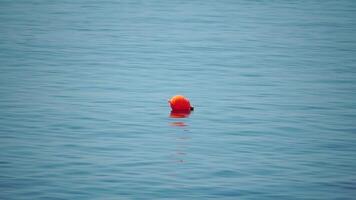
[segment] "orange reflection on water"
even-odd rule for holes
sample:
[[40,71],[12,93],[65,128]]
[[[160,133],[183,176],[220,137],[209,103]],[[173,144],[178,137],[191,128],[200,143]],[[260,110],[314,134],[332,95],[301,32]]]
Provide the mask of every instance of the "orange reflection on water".
[[185,118],[189,117],[189,116],[191,112],[192,111],[171,111],[170,116],[172,118]]
[[[186,118],[190,117],[191,111],[171,111],[169,115],[170,118],[173,118],[169,124],[170,126],[174,126],[174,129],[177,131],[172,131],[174,138],[175,149],[172,158],[174,162],[179,164],[177,165],[181,165],[186,163],[187,155],[190,152],[187,152],[187,146],[191,137],[189,129],[189,124],[185,124],[190,120],[184,119],[181,118]],[[177,173],[171,175],[175,180],[181,174],[178,170]]]
[[176,126],[181,127],[188,126],[183,122],[173,122],[169,124],[172,126]]
[[[170,116],[172,118],[185,118],[189,117],[189,116],[191,112],[189,111],[171,111]],[[187,126],[184,122],[178,121],[180,122],[174,122],[170,123],[171,126],[175,126],[182,127]]]

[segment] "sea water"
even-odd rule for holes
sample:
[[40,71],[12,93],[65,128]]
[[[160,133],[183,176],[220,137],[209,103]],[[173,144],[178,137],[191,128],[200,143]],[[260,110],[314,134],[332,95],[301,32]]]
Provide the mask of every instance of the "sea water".
[[[276,199],[356,199],[356,2],[351,0],[333,1],[211,1],[113,1],[88,1],[0,0],[0,199],[8,200],[33,199]],[[167,100],[178,93],[189,98],[195,109],[187,118],[171,118]]]

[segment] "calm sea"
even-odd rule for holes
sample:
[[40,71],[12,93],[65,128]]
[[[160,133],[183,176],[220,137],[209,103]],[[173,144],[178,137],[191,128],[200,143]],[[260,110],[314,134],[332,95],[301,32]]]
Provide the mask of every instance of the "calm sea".
[[[356,199],[356,2],[351,0],[333,1],[232,1],[162,1],[91,1],[0,0],[0,199],[9,200],[34,199],[226,199],[304,199]],[[188,118],[171,118],[167,100],[178,93],[188,97],[195,108]]]

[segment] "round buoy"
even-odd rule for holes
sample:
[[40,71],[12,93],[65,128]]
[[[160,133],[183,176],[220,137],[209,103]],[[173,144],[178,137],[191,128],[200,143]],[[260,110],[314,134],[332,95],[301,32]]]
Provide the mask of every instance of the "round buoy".
[[179,112],[184,111],[191,111],[195,109],[191,106],[189,99],[181,95],[177,95],[173,97],[169,100],[169,101],[172,111],[177,111]]

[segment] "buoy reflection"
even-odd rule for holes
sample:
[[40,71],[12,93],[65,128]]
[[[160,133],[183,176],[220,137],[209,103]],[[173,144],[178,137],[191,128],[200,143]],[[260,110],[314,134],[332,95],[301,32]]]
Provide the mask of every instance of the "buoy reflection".
[[186,151],[187,149],[186,145],[188,144],[190,139],[191,139],[189,128],[189,124],[185,124],[190,120],[184,119],[181,118],[187,118],[190,116],[191,112],[190,110],[181,110],[177,111],[177,110],[174,111],[172,110],[169,115],[170,118],[173,118],[169,124],[170,126],[174,126],[176,130],[171,132],[174,133],[175,138],[176,147],[175,151],[173,155],[173,158],[176,163],[180,163],[182,164],[186,162],[186,159],[188,152]]
[[169,124],[172,126],[182,127],[187,126],[184,122],[183,122],[173,122]]
[[172,118],[187,118],[189,117],[191,112],[189,111],[171,111],[170,116]]
[[[190,115],[191,111],[171,111],[170,116],[170,118],[188,118]],[[182,127],[187,126],[184,122],[179,121],[177,122],[173,122],[169,124],[172,126]]]

